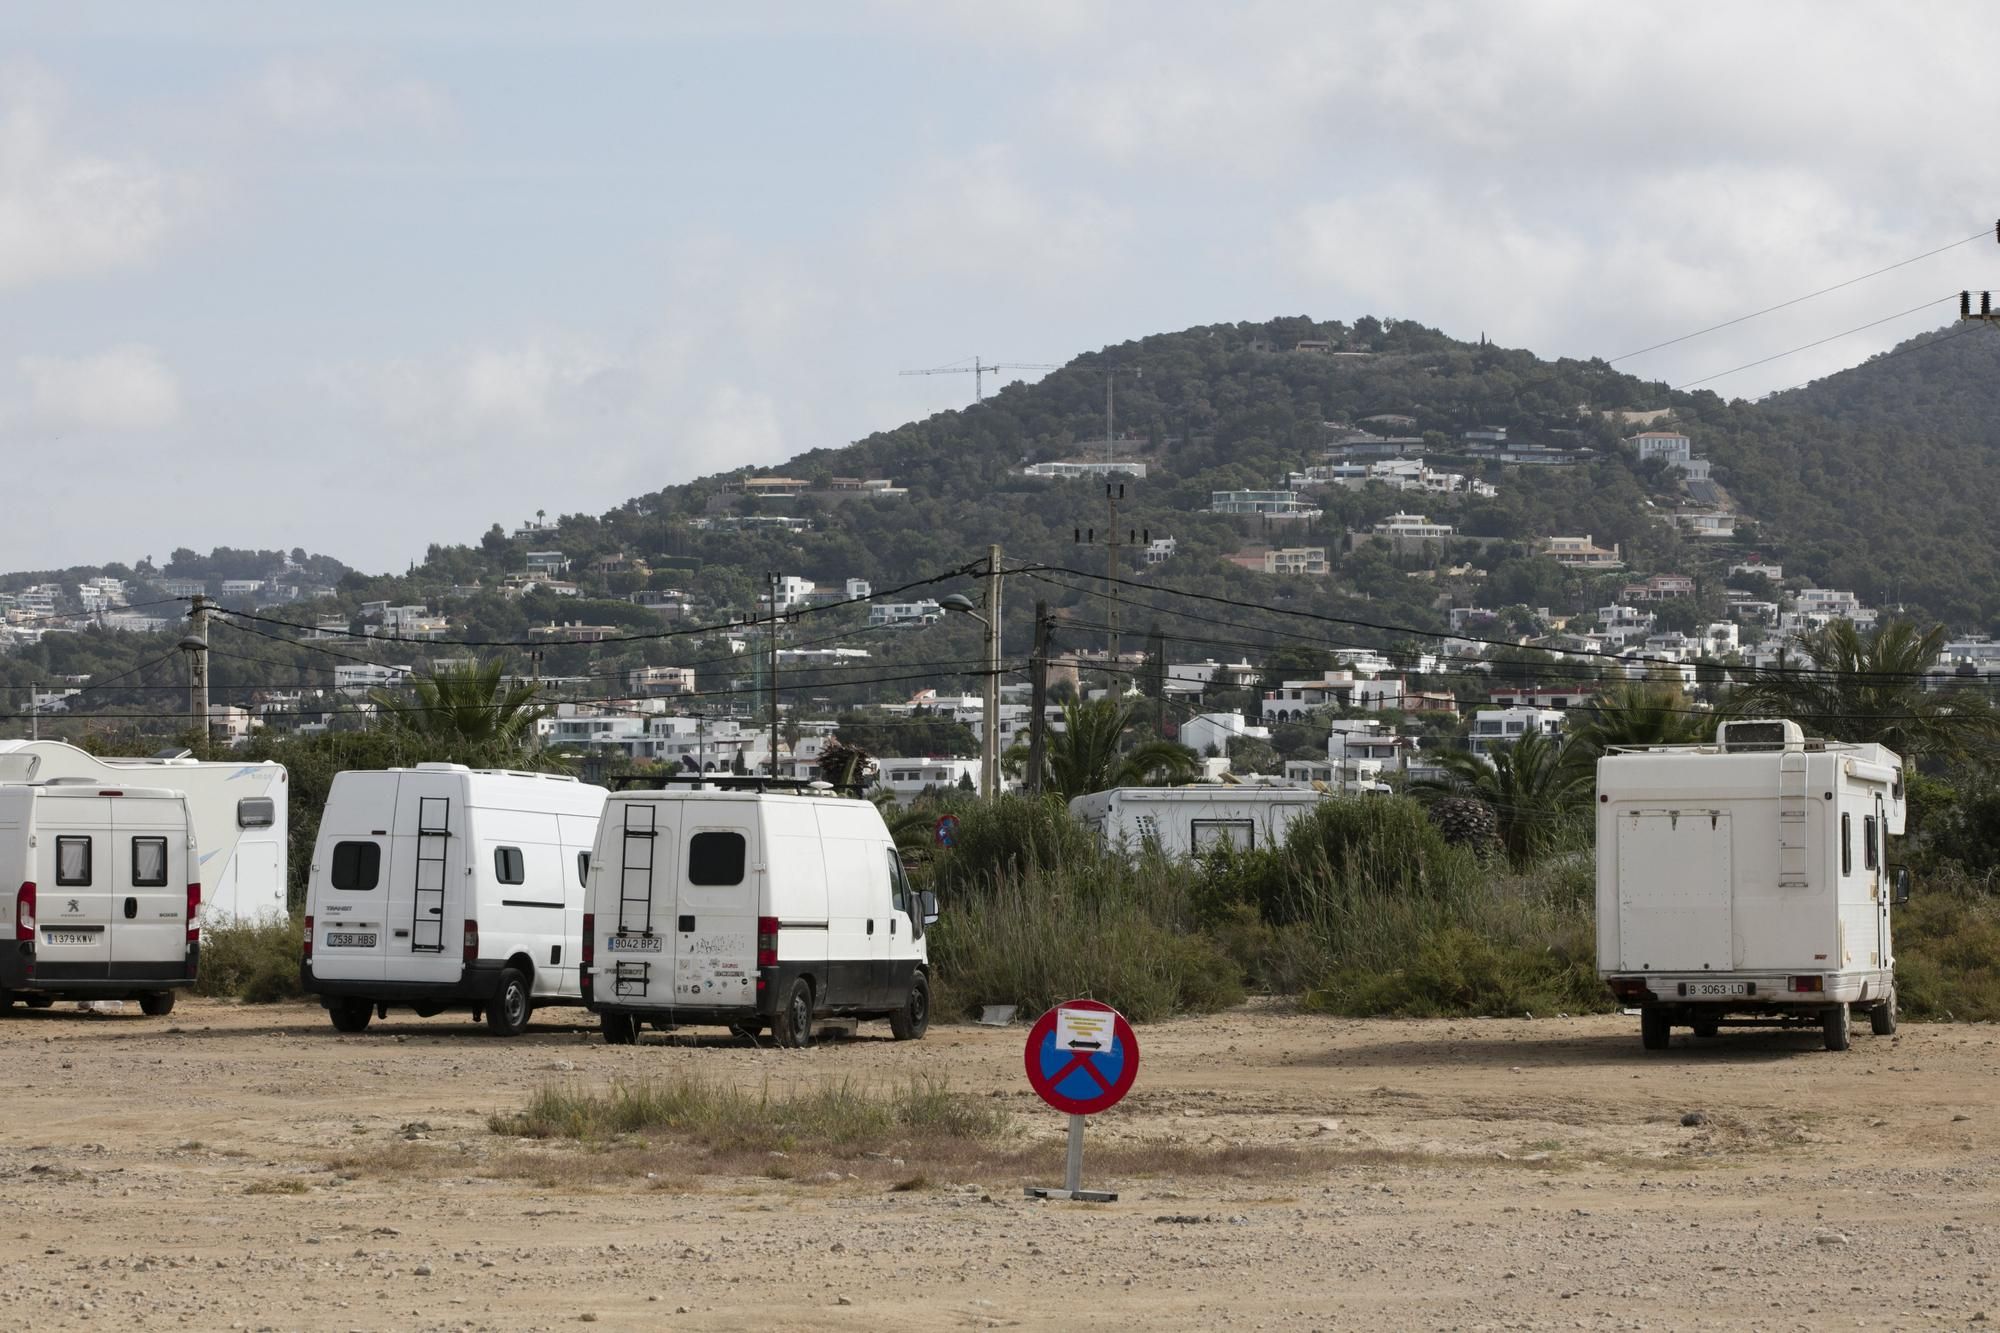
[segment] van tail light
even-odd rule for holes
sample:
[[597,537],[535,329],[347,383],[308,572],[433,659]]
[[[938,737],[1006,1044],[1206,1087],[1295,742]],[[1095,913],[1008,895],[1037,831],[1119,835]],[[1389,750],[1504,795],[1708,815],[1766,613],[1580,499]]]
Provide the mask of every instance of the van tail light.
[[1617,977],[1609,980],[1609,986],[1614,996],[1621,1000],[1631,1002],[1642,1002],[1654,998],[1646,977]]
[[1824,989],[1824,978],[1819,975],[1805,975],[1789,977],[1789,989],[1794,992],[1811,993],[1822,993]]
[[185,926],[187,943],[193,945],[199,941],[199,929],[198,916],[202,899],[201,886],[198,882],[187,885],[186,892]]
[[468,965],[478,959],[479,947],[478,925],[475,919],[467,918],[464,923],[462,961]]
[[302,960],[307,963],[311,962],[313,956],[314,934],[314,916],[306,915],[303,922]]
[[759,968],[775,966],[777,962],[779,919],[775,917],[759,917],[757,921],[757,964]]
[[32,882],[24,882],[17,893],[16,916],[16,941],[31,944],[36,938],[36,885]]
[[594,913],[586,912],[582,918],[582,937],[580,954],[579,981],[581,996],[587,1004],[592,997],[593,991],[592,971],[594,962]]

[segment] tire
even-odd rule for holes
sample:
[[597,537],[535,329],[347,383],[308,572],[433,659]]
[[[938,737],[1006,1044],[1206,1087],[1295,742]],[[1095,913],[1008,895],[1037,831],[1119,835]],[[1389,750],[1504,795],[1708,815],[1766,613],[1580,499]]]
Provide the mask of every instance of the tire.
[[1891,1036],[1897,1031],[1898,1023],[1897,997],[1892,987],[1887,998],[1870,1011],[1871,1030],[1876,1036]]
[[761,1037],[765,1026],[761,1021],[733,1022],[728,1029],[731,1035],[740,1040],[755,1042]]
[[19,997],[10,991],[0,990],[0,1013],[11,1009]]
[[28,1008],[38,1010],[49,1009],[55,1002],[54,997],[46,995],[33,995],[25,997],[25,1002]]
[[930,1014],[930,994],[927,976],[918,971],[903,1005],[888,1016],[893,1037],[899,1041],[920,1040],[927,1031]]
[[1641,1032],[1643,1048],[1649,1050],[1665,1050],[1670,1044],[1671,1025],[1670,1016],[1666,1010],[1654,1006],[1641,1010]]
[[1822,1016],[1823,1038],[1825,1049],[1831,1052],[1841,1052],[1849,1049],[1851,1034],[1851,1010],[1847,1004],[1837,1004],[1825,1010]]
[[373,1016],[374,1006],[363,998],[350,997],[336,1000],[326,1008],[333,1026],[342,1033],[357,1034],[366,1031]]
[[490,1032],[495,1036],[508,1037],[518,1036],[526,1028],[533,1009],[528,980],[518,969],[509,967],[502,970],[496,990],[485,1006],[485,1021]]
[[802,977],[795,979],[783,1006],[772,1019],[772,1033],[775,1044],[781,1047],[800,1049],[811,1046],[813,1038],[812,1020],[813,1008],[813,991],[810,981]]
[[1693,1017],[1691,1024],[1694,1036],[1701,1039],[1711,1039],[1720,1035],[1720,1015],[1706,1015]]
[[600,1029],[607,1045],[633,1045],[637,1040],[638,1026],[633,1014],[605,1011],[600,1013]]
[[160,1017],[171,1013],[175,1005],[176,996],[172,990],[148,993],[140,998],[140,1006],[143,1014],[150,1017]]

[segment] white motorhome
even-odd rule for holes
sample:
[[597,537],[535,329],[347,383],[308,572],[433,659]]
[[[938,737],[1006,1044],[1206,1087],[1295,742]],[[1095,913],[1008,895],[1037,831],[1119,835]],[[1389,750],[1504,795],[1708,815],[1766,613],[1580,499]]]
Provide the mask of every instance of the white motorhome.
[[181,793],[160,788],[57,784],[0,784],[0,883],[19,885],[12,895],[13,942],[0,950],[0,1009],[18,1000],[43,1008],[59,999],[136,999],[146,1015],[164,1015],[172,1010],[176,991],[193,983],[199,962],[198,915],[201,901],[197,848],[187,801]]
[[303,989],[319,996],[337,1030],[358,1033],[393,1004],[425,1016],[464,1007],[500,1035],[518,1035],[537,1006],[580,1003],[577,944],[581,935],[585,874],[607,790],[564,776],[427,763],[406,769],[343,772],[335,776],[322,817],[308,883],[302,965]]
[[184,755],[169,757],[98,757],[62,741],[0,741],[0,782],[25,782],[71,780],[108,787],[132,784],[178,791],[186,795],[202,860],[199,877],[204,887],[203,926],[237,922],[267,923],[283,920],[287,913],[288,777],[285,767],[274,762],[203,762]]
[[1282,841],[1293,822],[1310,815],[1329,795],[1309,787],[1202,784],[1176,787],[1124,787],[1075,797],[1068,803],[1071,814],[1098,834],[1107,848],[1134,854],[1150,840],[1169,856],[1188,856],[1222,845],[1244,850],[1272,846]]
[[1889,863],[1887,839],[1905,830],[1903,761],[1881,745],[1809,740],[1791,720],[1743,720],[1720,723],[1713,745],[1660,747],[1608,753],[1597,764],[1596,891],[1598,972],[1619,999],[1640,1009],[1643,1046],[1663,1050],[1677,1024],[1691,1027],[1697,1037],[1715,1036],[1722,1023],[1818,1023],[1829,1051],[1847,1049],[1853,1011],[1866,1011],[1877,1034],[1888,1035],[1897,1025],[1890,905],[1907,900],[1908,872]]
[[640,1025],[722,1024],[740,1035],[756,1035],[768,1025],[779,1045],[807,1046],[817,1017],[887,1018],[897,1039],[921,1038],[928,1026],[930,994],[926,926],[935,919],[934,898],[912,892],[892,838],[876,806],[863,799],[838,796],[824,783],[687,775],[687,784],[661,779],[657,789],[615,791],[607,801],[592,862],[583,947],[584,994],[609,1043],[630,1044]]

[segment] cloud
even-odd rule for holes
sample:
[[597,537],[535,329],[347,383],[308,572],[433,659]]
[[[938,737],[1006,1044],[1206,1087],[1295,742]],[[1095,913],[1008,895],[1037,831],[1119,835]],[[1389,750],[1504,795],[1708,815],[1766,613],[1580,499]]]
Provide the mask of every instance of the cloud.
[[94,355],[71,358],[27,356],[18,359],[18,371],[28,385],[31,417],[40,427],[62,430],[153,431],[173,425],[181,417],[182,405],[179,381],[151,347],[128,343]]
[[312,135],[408,130],[435,132],[451,119],[451,100],[433,84],[419,79],[389,74],[367,59],[336,54],[273,58],[252,80],[248,90],[251,107],[277,128]]
[[29,66],[0,70],[0,291],[54,279],[87,277],[142,264],[157,254],[170,235],[197,209],[199,192],[192,178],[165,171],[141,157],[113,157],[72,146],[62,136],[63,93],[53,78]]
[[1018,153],[1009,147],[992,145],[929,161],[914,170],[903,186],[876,210],[870,232],[874,259],[903,273],[1002,276],[1014,284],[1067,285],[1080,273],[1104,274],[1115,266],[1132,224],[1128,212],[1081,190],[1052,188],[1031,180],[1021,167]]

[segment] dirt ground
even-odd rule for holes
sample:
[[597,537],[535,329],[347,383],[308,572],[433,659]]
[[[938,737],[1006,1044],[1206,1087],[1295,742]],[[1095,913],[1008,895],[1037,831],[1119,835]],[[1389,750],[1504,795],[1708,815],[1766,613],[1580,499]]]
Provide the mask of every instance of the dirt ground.
[[[1218,1172],[1116,1176],[1086,1167],[1086,1185],[1120,1191],[1109,1206],[1028,1201],[1023,1183],[1059,1184],[1062,1119],[1032,1098],[1020,1072],[1024,1028],[938,1027],[922,1043],[894,1044],[879,1024],[805,1052],[765,1051],[718,1037],[610,1048],[570,1010],[543,1011],[523,1039],[497,1040],[459,1019],[392,1016],[358,1037],[337,1036],[315,1006],[248,1007],[186,999],[171,1017],[14,1009],[0,1019],[1,1320],[16,1328],[414,1329],[608,1327],[1325,1329],[1954,1327],[2000,1319],[1996,1029],[1920,1025],[1828,1055],[1813,1032],[1739,1032],[1644,1053],[1633,1017],[1412,1022],[1331,1020],[1257,1008],[1141,1029],[1143,1070],[1124,1106],[1093,1120],[1088,1143],[1107,1160],[1155,1144],[1213,1153]],[[563,1186],[486,1172],[496,1153],[527,1150],[486,1126],[541,1085],[679,1069],[774,1088],[849,1078],[889,1086],[922,1072],[998,1101],[1022,1134],[1046,1143],[1048,1170],[967,1168],[899,1192],[879,1159],[797,1180],[690,1173]],[[1228,1149],[1294,1147],[1288,1166]]]

